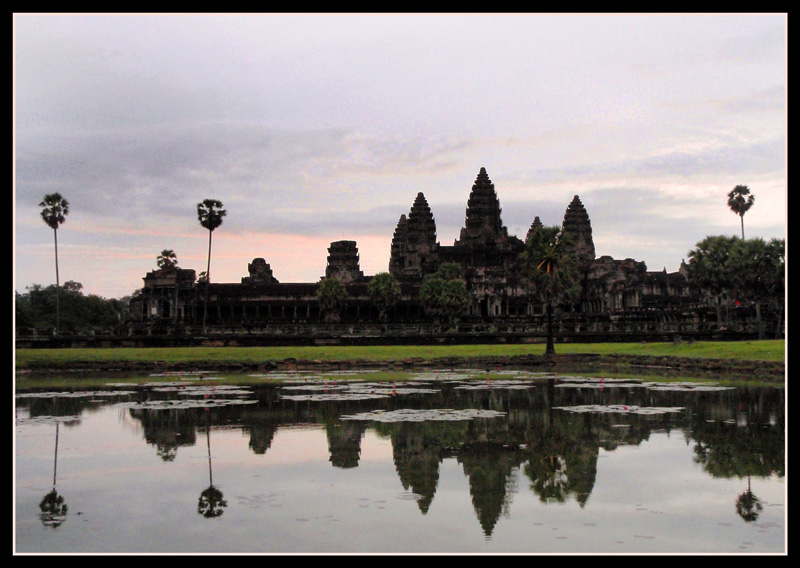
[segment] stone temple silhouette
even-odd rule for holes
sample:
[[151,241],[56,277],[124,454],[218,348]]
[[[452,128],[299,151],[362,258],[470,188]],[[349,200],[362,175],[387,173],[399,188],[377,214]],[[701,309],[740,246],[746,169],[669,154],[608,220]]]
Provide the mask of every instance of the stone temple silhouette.
[[[278,335],[312,341],[331,333],[366,338],[387,333],[412,339],[430,332],[431,318],[426,315],[419,293],[422,280],[448,262],[461,265],[472,300],[459,321],[458,331],[478,337],[504,333],[509,341],[535,336],[544,330],[544,310],[520,275],[520,257],[526,241],[509,233],[502,220],[501,202],[485,168],[481,167],[467,199],[464,224],[452,246],[438,242],[435,216],[422,192],[417,193],[408,213],[401,214],[394,230],[387,269],[400,283],[402,294],[388,322],[379,322],[378,309],[367,295],[368,282],[375,276],[362,273],[356,240],[343,240],[330,243],[324,276],[316,283],[280,283],[264,258],[254,258],[240,283],[208,283],[208,333],[270,337]],[[671,337],[680,333],[699,334],[718,328],[698,291],[689,284],[684,262],[676,272],[648,271],[644,261],[596,256],[590,216],[577,194],[566,207],[561,227],[571,235],[581,274],[581,298],[560,308],[559,333],[563,338],[598,338]],[[142,289],[131,299],[128,321],[129,335],[166,334],[197,334],[202,319],[205,281],[197,281],[195,270],[173,267],[147,273]],[[345,284],[349,296],[337,332],[325,327],[316,294],[321,280],[335,278]],[[543,222],[535,215],[525,238]]]

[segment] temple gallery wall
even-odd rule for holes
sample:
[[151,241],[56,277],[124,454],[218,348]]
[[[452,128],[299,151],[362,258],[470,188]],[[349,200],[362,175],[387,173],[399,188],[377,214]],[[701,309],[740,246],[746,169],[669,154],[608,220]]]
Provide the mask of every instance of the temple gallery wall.
[[[334,343],[376,341],[412,342],[458,340],[538,341],[545,335],[543,308],[520,273],[520,259],[528,234],[521,238],[510,234],[502,222],[500,200],[485,168],[481,168],[468,195],[464,226],[451,246],[438,242],[435,217],[423,193],[418,193],[408,212],[400,215],[392,239],[388,271],[399,282],[402,294],[386,320],[379,318],[379,311],[367,292],[372,275],[365,275],[361,269],[357,243],[348,239],[330,243],[324,276],[316,283],[280,283],[265,258],[255,258],[247,265],[247,274],[237,283],[207,283],[199,281],[194,270],[174,267],[150,272],[143,277],[143,286],[131,300],[125,324],[127,336],[224,337],[231,341]],[[725,312],[725,322],[718,321],[719,310],[688,281],[685,263],[677,272],[648,271],[644,261],[595,255],[590,216],[577,194],[566,207],[561,229],[571,234],[580,268],[580,296],[574,301],[558,307],[557,332],[560,341],[727,337],[740,338],[755,332],[752,310],[745,308]],[[461,266],[471,299],[455,325],[445,327],[427,315],[419,295],[422,280],[448,262]],[[345,285],[347,297],[336,324],[325,322],[316,294],[324,279],[337,279]],[[201,328],[207,284],[206,327]],[[538,217],[532,218],[529,232],[542,224]]]

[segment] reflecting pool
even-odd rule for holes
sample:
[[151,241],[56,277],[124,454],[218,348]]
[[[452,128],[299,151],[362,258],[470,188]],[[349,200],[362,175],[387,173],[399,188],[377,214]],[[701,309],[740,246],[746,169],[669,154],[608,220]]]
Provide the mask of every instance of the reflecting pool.
[[84,390],[17,391],[15,435],[15,551],[22,553],[786,553],[785,396],[784,389],[549,375],[522,371],[424,370],[400,382],[376,381],[371,373],[266,373],[250,376],[245,386],[229,386],[208,374],[111,379],[103,386]]

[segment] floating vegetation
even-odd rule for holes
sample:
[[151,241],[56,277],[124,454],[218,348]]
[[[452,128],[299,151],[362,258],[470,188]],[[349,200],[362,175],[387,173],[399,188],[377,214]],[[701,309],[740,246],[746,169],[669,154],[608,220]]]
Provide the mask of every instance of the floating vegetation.
[[306,370],[286,371],[272,371],[264,373],[259,373],[249,374],[248,377],[265,379],[273,381],[290,381],[294,382],[319,381],[338,379],[343,379],[347,380],[353,378],[359,379],[363,375],[380,372],[380,369],[359,369],[357,370],[348,370],[310,371]]
[[305,395],[288,395],[280,397],[284,400],[320,402],[335,401],[352,401],[384,398],[388,398],[392,395],[383,393],[371,392],[350,392],[346,393],[321,393]]
[[315,382],[310,383],[306,383],[286,385],[279,387],[284,390],[346,390],[351,388],[351,385],[345,384]]
[[229,395],[248,395],[253,392],[248,389],[234,386],[218,385],[213,386],[209,385],[201,386],[191,385],[171,384],[166,386],[160,385],[146,389],[152,392],[177,392],[188,395],[196,395],[200,396],[220,394]]
[[556,377],[558,381],[554,386],[557,388],[591,388],[602,389],[608,387],[642,387],[642,381],[635,379],[619,379],[607,378],[585,377],[570,377]]
[[379,369],[358,369],[356,370],[340,370],[326,371],[320,374],[327,376],[354,376],[365,374],[381,372]]
[[154,377],[186,377],[187,379],[194,378],[203,378],[207,375],[213,374],[211,371],[169,371],[161,373],[152,373],[147,376]]
[[324,392],[305,395],[282,395],[281,399],[300,401],[344,401],[363,400],[413,394],[433,394],[441,392],[437,389],[409,387],[407,383],[402,383],[403,386],[399,387],[385,383],[361,383],[353,384],[342,383],[334,385],[322,385],[284,386],[283,389],[292,390],[304,390],[320,391]]
[[576,413],[622,414],[651,415],[657,415],[669,413],[680,412],[684,410],[684,407],[641,407],[633,405],[578,405],[574,406],[552,407],[555,409]]
[[555,376],[560,382],[579,383],[593,383],[597,382],[613,384],[632,384],[641,385],[643,381],[639,379],[623,378],[593,377],[561,376]]
[[433,372],[415,374],[413,375],[415,380],[433,381],[458,381],[467,380],[473,378],[475,374],[470,374],[462,372],[458,373],[454,372],[441,372],[431,371]]
[[492,418],[505,415],[504,412],[476,409],[455,410],[451,409],[398,409],[400,410],[388,411],[378,410],[354,415],[340,416],[341,420],[373,421],[382,422],[413,422],[436,421],[457,421],[472,420],[478,418]]
[[276,371],[274,372],[251,374],[247,376],[254,378],[260,378],[277,381],[304,381],[310,379],[322,379],[323,377],[320,373],[307,371]]
[[492,379],[480,381],[475,380],[454,387],[455,389],[464,390],[480,390],[503,389],[527,389],[534,388],[534,383],[530,381],[507,379]]
[[151,400],[139,402],[128,402],[117,404],[121,407],[135,409],[162,410],[204,408],[227,406],[234,405],[257,404],[258,400],[236,399],[208,398],[206,399],[159,400]]
[[706,383],[698,383],[685,382],[681,383],[647,383],[645,385],[648,390],[684,392],[708,392],[729,390],[733,390],[735,387],[722,386]]
[[79,424],[81,420],[79,415],[58,416],[50,415],[40,415],[36,416],[16,416],[16,425],[48,425],[63,424],[68,425]]
[[74,398],[97,397],[109,396],[128,395],[135,394],[134,391],[69,391],[65,392],[34,392],[16,393],[16,398]]

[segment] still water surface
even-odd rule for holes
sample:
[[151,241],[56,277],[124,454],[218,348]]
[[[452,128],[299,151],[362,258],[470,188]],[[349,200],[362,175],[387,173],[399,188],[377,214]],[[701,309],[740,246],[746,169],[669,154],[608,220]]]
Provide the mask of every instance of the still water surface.
[[73,392],[16,392],[15,543],[17,553],[766,553],[786,552],[784,389],[727,387],[530,374],[521,371],[491,374],[453,370],[420,372],[402,384],[371,382],[369,373],[318,375],[298,373],[253,375],[247,387],[226,387],[210,376],[184,374],[173,379],[110,380],[104,388]]

